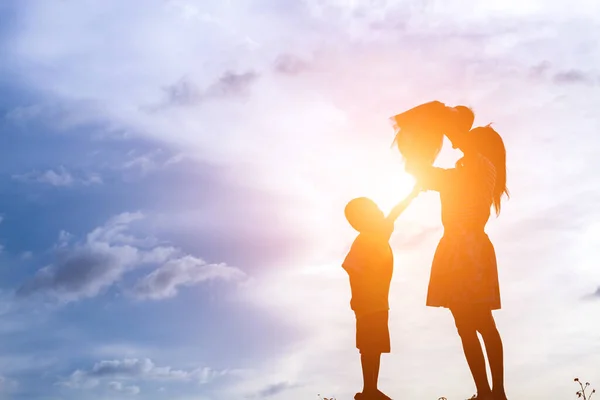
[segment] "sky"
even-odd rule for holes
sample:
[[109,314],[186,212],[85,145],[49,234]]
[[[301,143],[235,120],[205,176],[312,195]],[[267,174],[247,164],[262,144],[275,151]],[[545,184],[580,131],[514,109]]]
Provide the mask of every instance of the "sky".
[[[1,0],[0,5],[0,385],[0,399],[130,399],[209,400],[350,398],[362,387],[348,279],[340,265],[356,233],[345,222],[342,208],[351,197],[370,196],[386,210],[410,191],[412,182],[391,144],[394,132],[387,118],[420,103],[433,100],[473,107],[476,126],[491,123],[506,141],[510,198],[487,229],[497,251],[503,308],[494,314],[505,345],[507,392],[510,398],[574,399],[576,376],[600,387],[600,327],[596,317],[600,311],[600,222],[598,174],[600,81],[600,5],[597,1],[317,0]],[[393,398],[464,399],[475,391],[449,311],[424,306],[430,265],[441,230],[438,196],[425,192],[400,217],[391,243],[396,256],[390,295],[391,354],[382,356],[380,387]],[[436,164],[450,167],[460,155],[447,144]]]

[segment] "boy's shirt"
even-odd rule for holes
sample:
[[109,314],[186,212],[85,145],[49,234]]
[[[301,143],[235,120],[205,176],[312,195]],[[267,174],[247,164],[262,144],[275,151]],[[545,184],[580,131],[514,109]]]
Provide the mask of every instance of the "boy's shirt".
[[352,310],[359,316],[379,311],[389,310],[388,296],[393,270],[393,253],[389,244],[389,239],[393,230],[393,223],[391,226],[387,226],[385,231],[377,234],[369,233],[360,233],[354,242],[342,265],[349,275],[352,296],[351,303]]

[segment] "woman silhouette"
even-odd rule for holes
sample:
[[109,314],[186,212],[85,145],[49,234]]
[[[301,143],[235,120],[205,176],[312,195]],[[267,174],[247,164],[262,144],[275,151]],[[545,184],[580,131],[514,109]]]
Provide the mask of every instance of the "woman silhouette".
[[[424,190],[434,190],[440,193],[444,234],[436,250],[433,260],[426,306],[449,308],[453,315],[462,343],[465,355],[477,388],[477,399],[506,400],[504,385],[503,346],[491,310],[501,309],[501,304],[495,250],[484,229],[489,218],[492,205],[499,216],[502,196],[509,193],[506,186],[506,155],[504,143],[500,136],[491,126],[479,127],[469,130],[474,117],[470,109],[461,106],[451,109],[456,120],[444,131],[454,147],[460,149],[464,155],[451,170],[407,161],[406,170],[413,174]],[[489,386],[484,356],[477,332],[481,334],[484,341],[492,375],[493,389]]]

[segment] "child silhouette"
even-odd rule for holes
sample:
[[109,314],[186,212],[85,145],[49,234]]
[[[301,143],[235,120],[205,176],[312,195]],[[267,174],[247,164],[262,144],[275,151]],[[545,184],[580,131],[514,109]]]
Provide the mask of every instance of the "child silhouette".
[[390,399],[377,388],[381,354],[391,352],[388,324],[389,307],[388,298],[393,269],[393,253],[388,242],[394,229],[394,222],[418,194],[420,189],[415,187],[409,196],[395,206],[387,217],[372,200],[364,197],[351,200],[345,208],[345,216],[352,227],[359,232],[350,249],[342,265],[348,274],[352,293],[351,307],[356,317],[356,347],[360,350],[363,379],[363,391],[356,394],[355,400]]

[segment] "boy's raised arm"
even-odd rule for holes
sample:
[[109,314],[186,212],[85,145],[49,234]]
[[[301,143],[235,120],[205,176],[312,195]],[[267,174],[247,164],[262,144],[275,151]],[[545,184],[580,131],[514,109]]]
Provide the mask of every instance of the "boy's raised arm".
[[387,220],[393,223],[402,213],[410,204],[414,198],[418,196],[421,191],[422,190],[420,186],[416,185],[408,196],[395,206],[387,217]]

